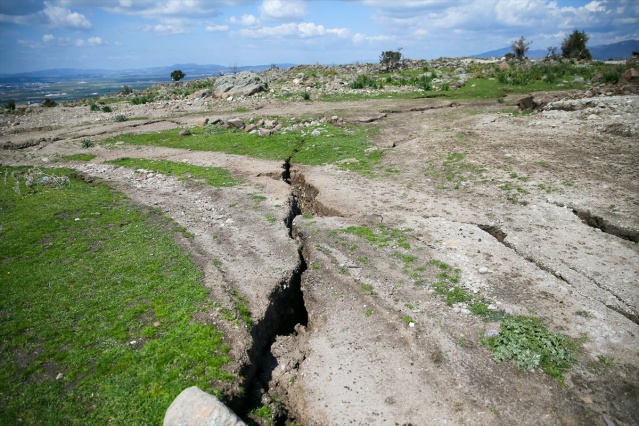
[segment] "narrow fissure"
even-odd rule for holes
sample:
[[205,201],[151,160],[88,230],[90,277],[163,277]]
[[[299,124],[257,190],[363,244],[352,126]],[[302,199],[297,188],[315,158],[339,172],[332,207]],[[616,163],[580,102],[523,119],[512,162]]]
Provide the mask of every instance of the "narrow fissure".
[[[532,263],[540,269],[549,273],[564,282],[570,284],[563,276],[531,258],[527,256],[522,256],[512,245],[505,241],[507,234],[497,227],[493,226],[477,224],[478,227],[492,236],[499,242],[512,250],[527,261]],[[639,325],[639,316],[631,312],[625,310],[613,305],[606,304],[607,307],[624,316],[633,322]],[[593,283],[603,290],[615,297],[619,302],[623,303],[622,299],[608,289],[600,285],[596,280],[592,280]]]
[[[240,398],[229,402],[229,406],[249,425],[259,425],[249,415],[256,409],[275,400],[270,397],[269,386],[273,371],[278,365],[276,359],[271,351],[271,347],[276,340],[278,336],[287,336],[295,333],[296,326],[300,325],[306,327],[308,323],[308,316],[301,287],[302,275],[307,270],[307,264],[303,254],[303,244],[298,239],[298,262],[290,277],[286,280],[281,281],[269,297],[269,304],[262,320],[255,324],[251,330],[253,344],[249,352],[249,362],[241,373],[244,378],[244,384],[245,394]],[[287,408],[280,400],[275,404],[270,404],[273,415],[272,424],[277,425],[290,424],[294,419],[290,418]],[[302,213],[297,197],[292,191],[289,200],[289,210],[284,222],[288,230],[289,237],[293,239],[292,233],[293,219]],[[291,156],[283,164],[282,180],[290,185],[290,164]]]
[[573,213],[581,219],[583,223],[589,226],[600,230],[605,233],[630,241],[637,243],[639,242],[639,230],[633,230],[620,227],[611,223],[603,217],[595,215],[589,210],[584,210],[572,207]]

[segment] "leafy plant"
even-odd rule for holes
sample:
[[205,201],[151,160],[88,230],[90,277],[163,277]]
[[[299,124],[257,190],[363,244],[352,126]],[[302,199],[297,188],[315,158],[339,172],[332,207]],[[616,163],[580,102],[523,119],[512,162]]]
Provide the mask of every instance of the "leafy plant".
[[91,104],[90,109],[91,112],[96,112],[100,111],[100,107],[99,106],[95,104]]
[[308,91],[304,91],[302,94],[302,96],[303,100],[308,101],[311,99],[311,96],[309,92]]
[[81,143],[82,148],[86,148],[84,149],[90,148],[94,146],[94,144],[91,140],[87,139],[83,139]]
[[101,108],[102,112],[108,113],[113,111],[112,110],[109,106],[104,106]]
[[11,99],[10,99],[5,103],[4,108],[10,111],[14,111],[16,109],[16,105],[15,100]]
[[128,118],[124,115],[120,114],[115,116],[115,121],[118,122],[124,122],[128,120]]
[[539,366],[548,374],[563,383],[563,373],[570,369],[577,361],[573,353],[581,348],[580,342],[571,340],[561,335],[550,332],[539,318],[523,316],[514,316],[503,318],[499,334],[493,337],[483,339],[482,343],[489,347],[493,353],[493,359],[498,363],[515,358],[517,368],[523,371],[532,371]]

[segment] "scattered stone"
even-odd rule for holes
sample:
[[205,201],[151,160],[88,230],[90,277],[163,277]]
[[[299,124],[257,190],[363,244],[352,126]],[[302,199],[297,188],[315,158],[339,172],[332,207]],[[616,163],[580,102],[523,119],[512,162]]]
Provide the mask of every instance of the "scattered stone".
[[197,120],[196,119],[195,125],[200,127],[204,127],[205,126],[209,123],[209,119],[207,118],[201,118]]
[[64,377],[63,373],[58,373],[56,376],[55,380],[62,380]]
[[186,129],[184,129],[179,132],[179,136],[190,136],[191,134],[190,130]]
[[488,268],[484,267],[480,267],[478,271],[481,274],[485,274],[489,272]]
[[204,425],[215,426],[245,426],[245,423],[238,417],[227,407],[214,396],[203,391],[196,386],[193,386],[182,391],[170,405],[164,417],[163,426],[200,426]]
[[243,120],[239,119],[230,119],[232,120],[228,120],[227,123],[228,124],[240,129],[244,128],[245,124],[244,124]]

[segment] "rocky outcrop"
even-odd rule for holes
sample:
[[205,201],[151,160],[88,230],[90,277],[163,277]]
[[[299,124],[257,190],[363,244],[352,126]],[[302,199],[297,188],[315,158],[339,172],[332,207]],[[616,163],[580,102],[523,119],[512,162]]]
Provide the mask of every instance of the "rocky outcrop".
[[267,87],[267,83],[257,74],[252,72],[242,72],[237,74],[223,76],[216,79],[214,86],[214,96],[220,98],[227,98],[231,96],[250,96],[257,93],[266,91]]
[[247,426],[240,418],[214,396],[203,391],[195,386],[186,389],[179,394],[169,407],[164,418],[163,426]]

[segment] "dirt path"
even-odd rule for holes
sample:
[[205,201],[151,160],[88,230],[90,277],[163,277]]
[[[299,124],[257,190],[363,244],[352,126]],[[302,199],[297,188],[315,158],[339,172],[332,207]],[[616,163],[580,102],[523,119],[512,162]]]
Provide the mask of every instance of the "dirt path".
[[[38,116],[37,122],[6,125],[0,141],[33,146],[0,152],[4,164],[67,165],[57,155],[82,152],[78,140],[131,132],[146,132],[191,125],[200,117],[338,115],[348,121],[382,126],[376,145],[386,149],[381,170],[374,179],[346,172],[334,166],[310,167],[291,164],[289,183],[282,180],[283,164],[231,155],[149,147],[90,148],[98,157],[89,163],[71,163],[79,171],[105,180],[140,203],[157,206],[196,236],[182,241],[204,268],[205,281],[219,307],[203,317],[226,331],[248,392],[266,401],[281,400],[290,418],[302,424],[604,424],[604,418],[618,425],[639,424],[639,201],[639,97],[625,96],[581,101],[569,111],[553,109],[527,116],[512,116],[502,104],[419,100],[334,103],[298,103],[256,102],[248,112],[154,106],[130,112],[149,119],[122,123],[89,123],[90,113],[70,108],[58,118]],[[449,305],[427,285],[439,279],[432,259],[460,270],[457,284],[468,292],[482,296],[494,309],[515,315],[533,315],[544,320],[550,329],[572,338],[587,337],[578,364],[567,374],[564,387],[541,371],[521,372],[511,362],[496,364],[480,339],[499,330],[499,323],[483,322],[463,304]],[[234,188],[210,189],[166,177],[105,165],[102,161],[124,156],[165,159],[225,167],[246,183]],[[387,245],[379,246],[344,230],[354,227],[376,229],[380,224],[397,232]],[[245,299],[254,322],[252,330],[223,316],[223,308],[232,309]],[[241,412],[247,411],[247,401],[235,398],[230,404]],[[601,360],[615,359],[612,367]]]

